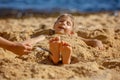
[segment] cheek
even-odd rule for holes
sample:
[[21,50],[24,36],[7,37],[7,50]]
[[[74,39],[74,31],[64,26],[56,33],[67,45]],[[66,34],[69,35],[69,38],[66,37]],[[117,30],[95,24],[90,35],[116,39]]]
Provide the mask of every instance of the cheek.
[[53,28],[53,29],[57,29],[57,25],[55,24]]
[[67,29],[68,30],[72,31],[72,27],[70,26],[68,26]]
[[59,25],[57,23],[53,25],[55,26],[52,28],[57,29]]

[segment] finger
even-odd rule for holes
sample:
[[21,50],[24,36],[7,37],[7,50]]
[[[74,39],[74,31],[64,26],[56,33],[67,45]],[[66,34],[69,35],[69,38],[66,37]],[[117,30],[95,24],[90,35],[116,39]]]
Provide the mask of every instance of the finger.
[[25,46],[25,50],[30,50],[28,51],[32,50],[32,47],[31,46]]
[[26,50],[32,51],[32,48],[27,48]]
[[24,55],[27,55],[31,52],[25,52]]
[[24,54],[27,54],[32,52],[33,51],[25,50],[24,49]]
[[22,45],[25,47],[23,48],[28,49],[26,48],[32,49],[32,45],[31,45],[27,43]]
[[33,46],[31,44],[27,43],[24,45],[29,46]]

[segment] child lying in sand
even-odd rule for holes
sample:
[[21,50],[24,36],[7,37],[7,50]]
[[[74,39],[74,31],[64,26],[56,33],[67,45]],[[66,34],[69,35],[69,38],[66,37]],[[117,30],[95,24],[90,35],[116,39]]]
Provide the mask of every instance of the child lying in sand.
[[30,53],[32,49],[32,46],[36,43],[44,39],[44,36],[40,36],[35,38],[34,38],[21,42],[12,42],[1,37],[0,38],[0,47],[1,47],[10,51],[11,51],[16,54],[21,56],[21,55]]
[[[60,40],[60,37],[54,37],[56,38],[52,38],[49,42],[50,53],[51,51],[52,55],[50,55],[50,56],[54,64],[57,64],[59,62],[60,58],[61,55],[63,64],[70,64],[71,61],[69,60],[71,60],[72,48],[68,43]],[[64,14],[60,16],[59,16],[56,22],[55,23],[53,29],[54,27],[55,34],[66,34],[71,35],[75,34],[74,31],[74,23],[73,19],[74,20],[72,16],[69,14]],[[87,39],[81,38],[86,44],[90,46],[97,47],[100,49],[103,49],[103,45],[102,42],[96,39]]]

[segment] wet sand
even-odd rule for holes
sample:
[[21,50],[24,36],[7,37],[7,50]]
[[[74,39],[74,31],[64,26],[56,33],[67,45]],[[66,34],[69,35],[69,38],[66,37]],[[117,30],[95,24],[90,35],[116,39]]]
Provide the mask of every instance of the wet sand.
[[[54,65],[49,59],[49,53],[46,51],[40,49],[39,47],[46,48],[44,49],[49,49],[48,41],[49,41],[50,36],[48,37],[43,41],[39,42],[34,46],[34,50],[29,54],[28,55],[24,55],[20,57],[7,50],[0,48],[0,80],[35,80],[40,79],[47,80],[45,79],[54,80],[59,80],[57,79],[64,80],[120,80],[120,28],[120,14],[119,12],[117,16],[107,13],[102,13],[98,14],[80,15],[73,16],[75,17],[75,21],[76,31],[78,34],[78,36],[73,36],[72,37],[66,36],[61,36],[61,39],[71,44],[73,49],[72,60],[71,64],[67,65],[62,65],[61,62],[57,65]],[[52,29],[54,23],[56,19],[56,17],[50,17],[46,18],[40,17],[27,17],[29,18],[24,18],[18,19],[12,18],[0,19],[0,36],[12,41],[22,41],[31,38],[31,36],[34,37],[38,32],[38,34],[42,31],[44,31],[48,29]],[[86,38],[98,39],[102,41],[104,45],[105,49],[106,50],[99,50],[99,49],[88,46],[82,41],[77,37],[79,36]]]

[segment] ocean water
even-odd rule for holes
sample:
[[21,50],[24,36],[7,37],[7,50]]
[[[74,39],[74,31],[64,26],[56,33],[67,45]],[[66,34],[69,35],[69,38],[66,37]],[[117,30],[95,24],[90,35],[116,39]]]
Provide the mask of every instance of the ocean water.
[[0,0],[0,9],[10,9],[23,10],[21,11],[28,10],[39,11],[52,12],[56,11],[60,12],[63,11],[78,12],[91,12],[106,11],[116,11],[120,10],[120,0]]

